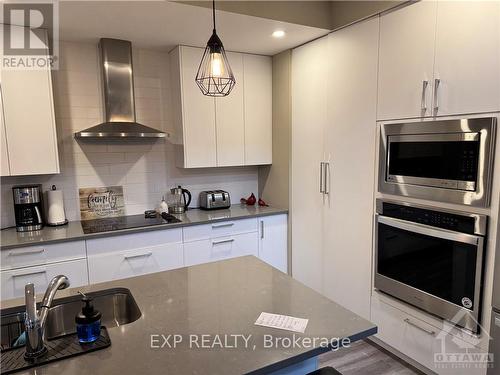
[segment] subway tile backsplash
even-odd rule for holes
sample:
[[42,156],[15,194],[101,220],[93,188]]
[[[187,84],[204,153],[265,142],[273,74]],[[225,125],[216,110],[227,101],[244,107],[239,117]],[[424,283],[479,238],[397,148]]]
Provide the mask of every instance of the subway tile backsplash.
[[[52,72],[61,173],[57,175],[6,177],[1,178],[1,228],[15,224],[11,189],[13,185],[41,183],[46,191],[54,184],[64,192],[66,214],[69,220],[79,220],[78,188],[85,187],[123,185],[127,214],[138,214],[155,207],[170,187],[181,185],[190,190],[194,196],[192,206],[198,206],[197,198],[200,191],[215,188],[229,190],[235,204],[242,197],[252,192],[257,193],[258,185],[257,167],[190,169],[175,168],[174,147],[168,140],[146,141],[75,141],[73,132],[101,123],[104,118],[97,45],[84,43],[62,42],[60,49],[60,70]],[[169,132],[174,136],[171,115],[170,71],[168,53],[133,48],[134,79],[137,119],[140,123]]]

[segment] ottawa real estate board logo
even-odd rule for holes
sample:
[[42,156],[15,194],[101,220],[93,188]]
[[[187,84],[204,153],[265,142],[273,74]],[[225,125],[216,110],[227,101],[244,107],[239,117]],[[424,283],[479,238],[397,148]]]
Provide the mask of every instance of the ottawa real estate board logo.
[[24,70],[57,69],[59,48],[58,41],[59,36],[58,1],[30,2],[7,2],[2,3],[1,12],[2,23],[1,28],[2,57],[1,64],[2,69]]

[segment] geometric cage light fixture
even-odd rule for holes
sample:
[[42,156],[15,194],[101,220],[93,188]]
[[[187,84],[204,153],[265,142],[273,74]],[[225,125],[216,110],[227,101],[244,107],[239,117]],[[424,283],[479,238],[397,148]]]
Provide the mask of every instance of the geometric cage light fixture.
[[207,96],[221,97],[229,95],[236,83],[235,79],[225,52],[222,42],[216,33],[215,20],[215,0],[213,0],[213,33],[208,41],[201,61],[198,70],[195,80],[203,94]]

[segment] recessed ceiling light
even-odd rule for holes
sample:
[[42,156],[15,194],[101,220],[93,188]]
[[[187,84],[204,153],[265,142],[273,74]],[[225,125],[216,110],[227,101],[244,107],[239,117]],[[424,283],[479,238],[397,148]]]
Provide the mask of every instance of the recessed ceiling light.
[[277,38],[281,38],[285,36],[285,31],[281,30],[277,30],[272,33],[273,38],[274,37]]

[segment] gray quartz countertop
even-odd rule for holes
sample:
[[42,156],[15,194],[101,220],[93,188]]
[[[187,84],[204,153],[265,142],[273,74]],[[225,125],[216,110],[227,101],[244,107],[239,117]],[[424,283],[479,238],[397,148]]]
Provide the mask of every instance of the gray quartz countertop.
[[[99,374],[113,375],[134,374],[266,374],[319,355],[329,349],[321,346],[321,339],[348,338],[354,341],[376,334],[377,327],[373,324],[252,256],[238,258],[93,285],[78,289],[87,292],[111,288],[124,287],[130,290],[142,312],[141,318],[129,324],[108,329],[112,345],[108,348],[81,356],[59,361],[38,368],[35,373],[76,375]],[[310,319],[304,334],[262,327],[254,324],[261,312],[275,313]],[[151,348],[152,335],[178,335],[184,340],[175,347]],[[282,344],[266,348],[265,339],[272,342],[296,336],[301,344],[289,346]],[[223,348],[213,345],[215,335],[229,338],[228,347]],[[236,346],[229,335],[251,335],[247,346],[241,339]],[[3,308],[24,304],[22,299],[3,301]],[[76,295],[77,288],[58,291],[58,297]],[[190,335],[199,339],[200,347],[189,347]],[[200,335],[209,335],[208,347],[203,348],[202,339]],[[304,338],[316,339],[316,344],[308,344]],[[33,369],[20,374],[34,374]]]
[[5,229],[1,231],[0,245],[2,250],[20,247],[91,238],[104,237],[116,235],[179,227],[229,220],[243,219],[253,217],[273,215],[288,212],[287,210],[278,208],[240,205],[238,204],[226,209],[215,210],[209,211],[197,209],[191,209],[180,215],[176,215],[182,222],[178,223],[166,224],[98,233],[84,234],[82,228],[80,221],[74,221],[70,222],[66,225],[58,227],[44,227],[41,231],[36,231],[20,233],[14,228]]

